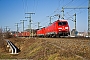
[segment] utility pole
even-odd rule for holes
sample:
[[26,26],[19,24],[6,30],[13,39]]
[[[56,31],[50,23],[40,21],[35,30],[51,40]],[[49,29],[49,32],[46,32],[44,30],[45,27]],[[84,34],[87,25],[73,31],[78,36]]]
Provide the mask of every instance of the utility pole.
[[6,33],[8,28],[7,27],[9,26],[5,26],[6,28],[5,27],[6,31]]
[[60,18],[60,14],[57,14],[53,16],[58,16],[58,21]]
[[5,27],[4,29],[4,34],[5,32]]
[[[88,7],[61,7],[64,9],[88,9],[88,36],[90,36],[90,0],[89,0]],[[76,16],[74,14],[75,18],[76,18]],[[75,25],[76,27],[76,22]],[[77,19],[75,19],[75,20],[76,20]]]
[[39,28],[40,22],[38,22],[38,30]]
[[64,19],[64,8],[62,6],[62,12],[61,10],[62,14],[62,18],[60,19]]
[[18,24],[21,24],[19,23],[14,23],[17,25],[15,25],[17,28],[17,38],[18,36],[18,30],[19,32]]
[[50,22],[49,25],[53,24],[51,22],[52,17],[55,17],[53,16],[46,16],[50,18]]
[[90,0],[89,0],[88,5],[88,37],[90,37]]
[[8,31],[10,32],[10,28],[8,28],[9,30]]
[[26,20],[19,20],[23,22],[20,23],[23,23],[23,33],[24,31],[24,21],[28,21]]
[[49,22],[50,26],[52,24],[51,21],[51,17],[53,16],[50,16],[50,24]]
[[39,30],[41,26],[42,27],[41,25],[40,27],[40,22],[38,22],[38,28]]
[[32,22],[31,24],[31,15],[36,13],[26,13],[24,14],[29,14],[30,16],[30,17],[24,17],[26,18],[30,18],[29,24],[30,28],[30,36],[31,34],[31,26]]
[[75,12],[74,16],[75,28],[75,32],[76,30],[76,14]]

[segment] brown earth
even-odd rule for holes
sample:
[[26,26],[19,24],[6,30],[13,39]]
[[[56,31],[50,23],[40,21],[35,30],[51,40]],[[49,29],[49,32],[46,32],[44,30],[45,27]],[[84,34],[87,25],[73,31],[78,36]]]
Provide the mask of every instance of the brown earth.
[[18,55],[13,55],[9,54],[8,50],[6,53],[6,51],[0,52],[1,53],[0,55],[0,59],[24,59],[39,60],[86,60],[84,59],[89,60],[90,58],[90,40],[84,40],[80,39],[82,40],[78,39],[80,40],[76,39],[71,39],[57,38],[10,38],[9,40],[13,42],[18,48],[19,50],[20,48],[20,51]]

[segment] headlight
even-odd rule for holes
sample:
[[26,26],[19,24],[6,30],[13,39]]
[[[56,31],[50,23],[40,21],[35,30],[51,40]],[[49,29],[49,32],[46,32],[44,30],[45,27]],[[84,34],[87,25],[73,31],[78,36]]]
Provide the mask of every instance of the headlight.
[[57,29],[61,29],[63,28],[59,28]]
[[65,29],[68,29],[68,27],[65,27]]

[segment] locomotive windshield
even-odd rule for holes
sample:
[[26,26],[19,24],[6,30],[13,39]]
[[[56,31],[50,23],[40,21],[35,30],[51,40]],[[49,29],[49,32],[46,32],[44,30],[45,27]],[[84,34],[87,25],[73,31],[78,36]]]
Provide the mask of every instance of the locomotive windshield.
[[58,22],[58,25],[66,25],[68,23],[66,22]]

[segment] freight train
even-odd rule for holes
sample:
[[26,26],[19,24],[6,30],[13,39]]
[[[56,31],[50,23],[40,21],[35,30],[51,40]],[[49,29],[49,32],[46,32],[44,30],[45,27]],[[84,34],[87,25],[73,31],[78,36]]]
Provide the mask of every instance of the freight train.
[[[42,37],[55,37],[66,36],[70,35],[70,28],[68,24],[67,20],[58,20],[54,22],[50,25],[46,27],[40,28],[42,29],[37,29],[35,33],[36,34],[33,34],[33,36]],[[29,33],[31,32],[20,32],[16,34],[14,34],[14,36],[23,37],[27,37],[32,36],[32,34]]]
[[13,35],[16,37],[18,36],[19,37],[29,37],[30,36],[30,32],[24,31],[26,32],[18,32]]

